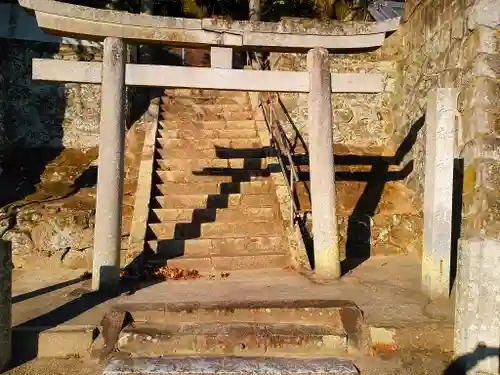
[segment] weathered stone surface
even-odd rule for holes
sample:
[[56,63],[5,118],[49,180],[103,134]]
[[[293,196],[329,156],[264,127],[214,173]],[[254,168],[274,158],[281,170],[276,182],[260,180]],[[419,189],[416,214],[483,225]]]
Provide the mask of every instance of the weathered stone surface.
[[11,230],[5,233],[2,239],[11,242],[12,250],[12,254],[17,256],[22,255],[30,254],[33,250],[33,242],[28,234],[20,231]]
[[105,375],[134,374],[176,374],[181,373],[204,374],[261,374],[265,373],[300,374],[336,374],[341,375],[358,374],[358,370],[351,361],[329,357],[321,359],[300,358],[258,357],[254,358],[236,357],[201,357],[197,358],[179,357],[180,358],[112,360],[104,372]]
[[499,353],[500,332],[498,328],[500,324],[500,316],[498,312],[500,308],[500,274],[497,269],[500,262],[500,243],[497,239],[493,240],[486,240],[479,237],[472,237],[466,240],[462,240],[460,244],[456,292],[456,303],[454,347],[456,355],[463,355],[466,368],[471,368],[473,373],[497,374],[500,366]]
[[63,266],[68,268],[75,269],[90,269],[92,266],[92,260],[93,248],[88,248],[78,251],[70,251],[65,254],[60,261]]

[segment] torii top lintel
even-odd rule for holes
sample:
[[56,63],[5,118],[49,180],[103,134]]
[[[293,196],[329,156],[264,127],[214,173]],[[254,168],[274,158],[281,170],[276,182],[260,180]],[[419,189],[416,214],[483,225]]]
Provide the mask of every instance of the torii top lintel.
[[183,46],[195,48],[211,46],[252,49],[301,51],[316,47],[322,47],[333,50],[372,48],[381,46],[387,33],[396,30],[400,22],[399,18],[378,22],[357,22],[341,23],[336,21],[324,22],[300,19],[285,19],[280,22],[271,22],[229,21],[211,18],[199,19],[190,19],[137,14],[79,6],[51,0],[19,0],[19,4],[35,16],[40,27],[51,34],[76,37],[91,40],[101,40],[109,36],[121,38],[132,42],[147,43],[159,43],[174,46]]

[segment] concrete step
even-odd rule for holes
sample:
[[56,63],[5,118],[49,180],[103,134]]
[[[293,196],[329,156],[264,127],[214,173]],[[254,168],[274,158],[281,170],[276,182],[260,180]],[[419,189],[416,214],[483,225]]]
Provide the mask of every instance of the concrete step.
[[198,130],[203,129],[207,130],[220,129],[255,129],[256,125],[254,120],[247,120],[235,121],[231,120],[213,121],[207,121],[207,119],[203,119],[203,121],[193,121],[192,118],[185,121],[172,120],[168,118],[165,120],[161,120],[159,123],[159,129],[175,129]]
[[170,194],[160,197],[155,197],[153,200],[153,208],[232,208],[239,207],[243,208],[250,207],[254,208],[273,207],[274,202],[271,195],[256,195],[228,194],[209,195],[205,194],[187,195]]
[[241,255],[276,253],[280,253],[283,248],[284,241],[282,237],[278,235],[267,236],[236,238],[192,239],[194,240],[151,240],[147,242],[148,247],[161,259],[170,259],[182,256],[197,257]]
[[194,257],[186,255],[180,257],[160,259],[159,257],[155,260],[150,260],[150,264],[165,265],[170,268],[189,269],[193,269],[198,270],[206,276],[214,271],[230,271],[275,268],[282,268],[290,265],[290,259],[289,255],[282,252],[274,252],[269,251],[262,253],[254,253],[250,254],[246,253],[236,255],[232,253],[226,256]]
[[266,156],[265,151],[262,147],[254,148],[246,148],[238,149],[222,147],[219,146],[206,149],[198,149],[195,147],[179,148],[181,147],[167,147],[166,149],[162,148],[157,149],[157,157],[166,158],[185,158],[189,159],[194,158],[217,158],[221,159],[244,158],[262,158]]
[[251,222],[243,222],[211,222],[207,223],[191,222],[172,222],[152,223],[148,224],[148,228],[151,233],[146,233],[149,238],[153,236],[158,239],[186,239],[209,238],[239,238],[274,235],[278,230],[277,226],[273,221]]
[[183,221],[202,222],[233,222],[244,221],[246,222],[272,220],[274,217],[274,210],[271,208],[246,208],[244,209],[237,208],[233,209],[153,209],[150,215],[149,222],[153,223],[158,222],[165,222],[172,221],[179,222]]
[[219,182],[215,181],[184,183],[170,182],[166,182],[162,184],[156,184],[156,190],[161,194],[233,194],[237,193],[246,194],[260,194],[269,193],[271,190],[271,182],[264,180],[259,181],[247,182]]
[[267,160],[264,158],[245,158],[223,159],[188,159],[184,158],[176,159],[169,158],[171,159],[157,159],[156,161],[160,170],[193,170],[207,168],[219,168],[246,169],[255,170],[267,168]]
[[231,139],[230,137],[222,138],[191,139],[182,139],[177,137],[165,138],[157,138],[157,145],[165,149],[172,148],[179,148],[186,149],[186,153],[190,149],[208,149],[227,148],[234,149],[249,148],[258,149],[263,147],[263,146],[259,138],[254,135],[248,138],[237,137],[240,139]]
[[215,144],[218,140],[225,139],[231,140],[238,139],[244,139],[255,138],[258,136],[256,129],[198,129],[194,130],[184,129],[158,129],[158,132],[161,138],[172,139],[199,140],[211,139]]
[[181,375],[187,374],[210,375],[222,374],[229,375],[246,375],[250,374],[259,375],[267,375],[271,374],[280,375],[354,375],[359,373],[353,362],[349,360],[332,357],[318,358],[260,357],[249,358],[228,356],[223,357],[186,357],[139,358],[132,358],[111,360],[104,371],[104,375],[137,375],[142,374],[146,375],[158,374]]
[[258,181],[264,181],[268,180],[269,171],[265,170],[258,170],[254,171],[246,170],[227,170],[224,174],[224,170],[220,171],[210,171],[206,173],[193,174],[188,171],[155,171],[153,177],[153,182],[158,183],[172,182],[181,183],[200,183],[213,182],[222,183]]
[[232,355],[245,356],[268,355],[295,355],[314,354],[318,356],[331,355],[345,355],[347,351],[347,340],[345,332],[341,329],[327,326],[283,323],[267,324],[248,322],[221,323],[217,322],[208,322],[204,323],[191,323],[169,326],[139,323],[134,326],[121,332],[117,348],[122,352],[128,353],[133,357],[147,357],[160,356],[166,353],[170,355]]

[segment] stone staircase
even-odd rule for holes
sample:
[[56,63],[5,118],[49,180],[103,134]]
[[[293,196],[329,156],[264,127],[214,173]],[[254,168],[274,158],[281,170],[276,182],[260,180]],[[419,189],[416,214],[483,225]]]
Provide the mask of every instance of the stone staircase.
[[[305,278],[289,270],[279,269],[262,269],[258,270],[233,271],[228,279],[221,278],[171,281],[154,285],[122,298],[114,306],[114,316],[117,353],[109,363],[104,374],[171,374],[180,372],[193,374],[236,373],[241,372],[295,374],[299,373],[344,374],[358,374],[352,360],[355,356],[366,353],[369,347],[368,330],[364,324],[361,310],[352,302],[331,297],[337,287],[312,284]],[[127,316],[132,323],[119,332],[122,322],[117,317]],[[103,331],[103,337],[111,337],[112,333]],[[177,367],[179,362],[185,363],[182,370]]]
[[154,262],[183,269],[211,270],[215,271],[277,267],[286,266],[289,259],[273,186],[269,176],[264,145],[260,141],[247,94],[204,90],[177,90],[166,91],[162,100],[160,120],[157,136],[150,214],[146,236],[147,246],[155,254]]
[[[146,251],[154,256],[148,261],[155,265],[199,270],[202,278],[194,280],[165,281],[140,290],[133,295],[122,298],[113,308],[114,316],[129,316],[133,322],[116,335],[116,347],[122,356],[109,362],[104,374],[194,373],[199,374],[227,373],[334,374],[357,374],[358,370],[346,356],[367,350],[366,334],[361,311],[353,302],[331,298],[331,289],[316,288],[305,278],[289,269],[290,255],[276,192],[267,163],[268,145],[261,140],[253,115],[248,94],[210,91],[176,89],[166,91],[162,101],[156,145],[149,218],[147,224]],[[109,337],[109,332],[104,331],[102,336]]]

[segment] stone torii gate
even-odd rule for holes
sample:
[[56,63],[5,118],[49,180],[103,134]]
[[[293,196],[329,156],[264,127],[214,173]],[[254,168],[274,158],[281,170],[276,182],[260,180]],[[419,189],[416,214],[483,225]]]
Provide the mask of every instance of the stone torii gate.
[[[280,23],[252,22],[221,23],[212,19],[196,20],[133,14],[76,6],[51,0],[20,0],[20,5],[36,16],[39,27],[51,33],[93,40],[104,40],[103,63],[37,59],[33,59],[33,79],[51,81],[101,84],[101,118],[92,286],[94,290],[117,290],[119,278],[123,181],[125,85],[138,86],[185,88],[263,92],[288,92],[309,93],[311,182],[314,244],[317,277],[333,279],[340,277],[340,258],[338,250],[334,174],[331,94],[339,92],[372,93],[383,91],[382,76],[378,74],[330,74],[327,49],[339,50],[380,47],[387,32],[396,30],[400,18],[371,24],[364,23],[345,26],[338,24],[326,27],[314,22],[307,28],[292,20]],[[154,43],[194,48],[211,46],[211,68],[199,68],[125,64],[125,42],[145,44]],[[308,52],[308,72],[232,70],[232,48]]]

